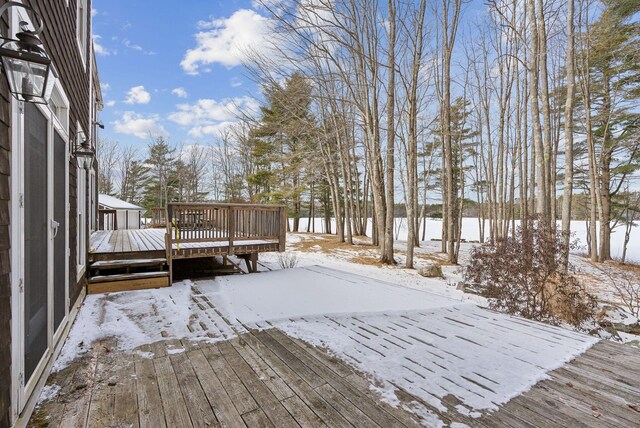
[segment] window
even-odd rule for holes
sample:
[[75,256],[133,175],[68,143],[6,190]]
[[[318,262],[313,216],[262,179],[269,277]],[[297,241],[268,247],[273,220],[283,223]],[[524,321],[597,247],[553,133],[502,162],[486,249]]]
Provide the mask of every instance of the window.
[[77,39],[83,63],[83,65],[85,64],[87,48],[88,16],[87,0],[77,0],[77,17],[76,22],[77,28]]
[[54,116],[58,120],[60,125],[66,132],[68,129],[69,117],[69,113],[68,102],[61,93],[60,89],[56,86],[53,90],[48,104]]

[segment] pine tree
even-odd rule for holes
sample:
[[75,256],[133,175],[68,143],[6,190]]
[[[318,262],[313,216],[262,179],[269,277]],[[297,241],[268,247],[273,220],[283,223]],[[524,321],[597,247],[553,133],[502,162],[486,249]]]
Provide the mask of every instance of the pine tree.
[[261,107],[262,114],[258,126],[252,130],[252,154],[256,170],[248,179],[249,184],[258,187],[257,201],[265,203],[287,203],[290,207],[290,213],[294,220],[294,231],[299,229],[299,220],[302,207],[302,193],[306,188],[305,165],[312,160],[307,156],[312,153],[314,122],[310,112],[311,98],[311,87],[307,79],[299,73],[295,73],[281,85],[276,84],[265,91],[266,105]]
[[144,205],[146,208],[159,207],[164,207],[167,203],[175,199],[176,169],[176,162],[175,149],[168,144],[163,137],[158,137],[148,145],[148,157],[145,163],[149,170],[148,175],[149,179],[145,188],[144,197]]

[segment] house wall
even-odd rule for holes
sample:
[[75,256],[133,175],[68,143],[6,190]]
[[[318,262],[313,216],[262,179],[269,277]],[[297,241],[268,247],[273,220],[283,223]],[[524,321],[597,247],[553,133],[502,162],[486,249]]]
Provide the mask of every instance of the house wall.
[[[76,37],[76,0],[69,0],[69,6],[65,0],[23,0],[42,16],[45,26],[42,36],[44,47],[53,62],[70,103],[69,116],[69,134],[72,138],[77,132],[76,123],[80,123],[86,135],[89,135],[90,118],[89,97],[91,29],[91,21],[89,16],[88,21],[86,51],[83,59],[80,54]],[[11,98],[5,73],[1,70],[0,75],[0,427],[11,427],[11,399],[12,387],[11,365],[12,359],[11,302],[10,217],[11,203],[10,199],[11,191]],[[84,278],[77,278],[77,249],[76,238],[78,233],[76,193],[77,179],[75,158],[69,160],[69,199],[70,203],[69,226],[69,245],[70,249],[69,270],[69,286],[70,306],[74,305],[82,289]],[[0,26],[3,35],[8,34],[8,13],[0,18]],[[87,0],[87,10],[91,11],[91,0]]]
[[[11,115],[10,95],[6,75],[1,72],[0,79],[0,427],[6,427],[10,425],[11,386],[11,313],[10,250],[9,228],[10,196],[11,192],[10,183]],[[6,18],[0,21],[2,33],[6,34],[8,28]]]

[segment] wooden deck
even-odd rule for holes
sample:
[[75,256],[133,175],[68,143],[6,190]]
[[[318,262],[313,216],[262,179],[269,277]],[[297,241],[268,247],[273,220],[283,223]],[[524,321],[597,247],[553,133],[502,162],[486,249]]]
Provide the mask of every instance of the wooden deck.
[[[263,331],[252,330],[233,339],[215,344],[201,344],[185,341],[165,341],[143,347],[133,356],[111,351],[113,344],[106,342],[96,343],[90,355],[48,379],[62,388],[56,398],[37,410],[29,424],[34,427],[46,420],[50,426],[99,427],[129,426],[134,427],[205,427],[209,426],[252,427],[407,427],[431,424],[429,419],[420,421],[415,415],[384,403],[370,388],[370,380],[322,350],[287,336],[276,328]],[[446,400],[447,410],[429,408],[446,426],[456,422],[475,427],[628,427],[640,425],[640,384],[638,351],[602,341],[570,363],[550,373],[548,379],[540,382],[527,392],[513,399],[496,411],[476,418],[458,413],[455,399]],[[414,397],[399,390],[396,395],[408,406],[415,406]],[[143,353],[153,353],[153,358],[145,358]]]
[[[498,399],[505,372],[516,378],[513,364],[501,365],[513,359],[523,362],[521,369],[539,379],[544,372],[541,355],[583,337],[578,333],[489,311],[472,305],[445,307],[427,311],[383,312],[379,314],[305,316],[287,320],[250,323],[227,318],[219,301],[219,289],[210,281],[191,281],[170,292],[142,294],[124,309],[129,297],[124,293],[99,297],[104,305],[117,306],[123,325],[146,329],[153,325],[150,343],[130,351],[119,351],[116,339],[108,338],[91,345],[90,351],[48,379],[49,388],[60,389],[35,412],[29,426],[78,427],[289,427],[396,427],[464,424],[471,427],[602,427],[611,428],[640,426],[640,350],[602,340],[570,362],[546,373],[546,378],[519,395],[510,388],[512,398],[504,404]],[[331,325],[331,339],[343,343],[349,360],[339,360],[325,350],[286,335],[285,329],[302,332],[306,324]],[[402,375],[402,382],[388,373],[373,379],[355,369],[349,361],[386,361]],[[475,411],[459,392],[460,388],[491,399],[499,410]],[[401,407],[390,407],[372,387],[380,384],[393,385]],[[168,319],[157,309],[177,304],[188,316]],[[176,331],[187,329],[199,340],[161,340]],[[422,382],[437,366],[446,372],[427,383]],[[416,395],[412,385],[420,385],[424,394]],[[412,325],[422,333],[407,332]],[[315,268],[332,278],[330,271]],[[491,348],[491,353],[482,353],[481,348]]]
[[122,259],[139,259],[165,257],[165,229],[134,229],[130,230],[119,230],[99,231],[93,232],[90,238],[90,252],[89,257],[91,261]]
[[[138,229],[135,230],[96,231],[92,234],[90,240],[90,250],[89,257],[90,261],[131,260],[149,259],[166,257],[165,229]],[[217,255],[243,254],[273,251],[277,251],[281,243],[276,239],[261,240],[251,239],[238,240],[233,243],[233,251],[230,251],[230,247],[226,241],[182,242],[172,244],[174,254],[178,252],[180,257],[173,258],[190,258],[209,257]]]

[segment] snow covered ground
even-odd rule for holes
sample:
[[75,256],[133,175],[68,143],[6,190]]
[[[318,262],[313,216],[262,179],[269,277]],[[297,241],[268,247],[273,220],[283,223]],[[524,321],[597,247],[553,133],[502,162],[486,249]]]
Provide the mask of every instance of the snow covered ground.
[[[469,241],[478,241],[480,237],[479,222],[478,218],[463,218],[462,225],[462,239]],[[587,242],[587,234],[586,223],[583,221],[572,221],[571,225],[575,240],[577,240],[579,247],[576,251],[582,253],[586,252]],[[627,259],[630,261],[640,261],[640,231],[637,227],[633,227],[631,233],[627,251]],[[624,227],[615,228],[612,234],[611,241],[612,256],[615,258],[621,258],[624,240]],[[426,241],[441,238],[441,230],[442,224],[441,220],[435,219],[427,219],[426,224]],[[406,218],[397,218],[395,221],[395,227],[394,234],[397,241],[406,241],[408,232]],[[324,224],[324,219],[320,218],[315,218],[316,233],[325,233]],[[308,222],[308,218],[302,218],[300,221],[300,231],[306,231]],[[485,227],[485,237],[488,232],[489,225],[487,220]],[[335,232],[335,222],[332,220],[332,232]],[[369,219],[368,230],[371,231],[371,222]],[[516,220],[516,227],[520,222]],[[291,218],[289,223],[293,224]]]

